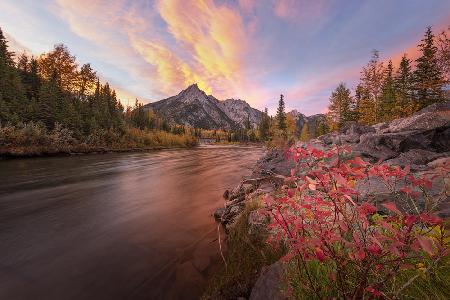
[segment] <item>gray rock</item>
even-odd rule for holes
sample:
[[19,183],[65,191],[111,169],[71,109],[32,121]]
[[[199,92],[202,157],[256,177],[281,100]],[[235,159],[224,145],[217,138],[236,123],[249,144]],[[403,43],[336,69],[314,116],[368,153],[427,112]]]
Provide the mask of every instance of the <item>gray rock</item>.
[[430,112],[437,112],[446,111],[450,111],[450,101],[446,101],[446,102],[439,103],[435,103],[430,105],[415,113],[414,115],[417,115]]
[[248,222],[249,229],[248,231],[249,235],[258,235],[262,233],[267,231],[267,223],[268,225],[270,219],[267,215],[263,215],[260,210],[255,210],[250,212],[247,222]]
[[295,162],[287,156],[286,152],[279,150],[273,150],[260,160],[258,162],[254,172],[256,174],[261,174],[262,171],[269,172],[286,176],[290,176],[290,170],[295,167]]
[[447,126],[450,120],[450,109],[436,110],[434,109],[438,106],[426,108],[409,117],[398,119],[391,122],[387,128],[381,130],[382,133],[395,132],[418,131],[426,131],[431,130],[442,127]]
[[450,168],[450,154],[448,153],[446,153],[445,156],[434,160],[428,163],[427,165],[432,168],[442,167],[446,167]]
[[[378,210],[387,212],[385,208],[381,204],[386,201],[394,201],[399,209],[405,212],[409,212],[414,213],[414,205],[401,194],[392,193],[390,189],[386,185],[380,177],[369,177],[368,179],[359,181],[354,188],[360,193],[360,201],[369,201],[373,203],[377,206]],[[432,180],[432,185],[431,189],[427,191],[427,197],[429,204],[435,205],[436,212],[442,217],[446,217],[449,212],[450,214],[450,198],[444,194],[450,190],[450,178],[448,177],[438,176]],[[415,201],[415,205],[422,210],[425,206],[425,198],[423,194],[421,194]],[[394,190],[399,191],[406,184],[402,181],[398,181]],[[414,173],[418,178],[429,172],[428,170],[426,171],[421,171]]]
[[436,159],[440,158],[446,154],[442,153],[438,153],[421,149],[413,149],[403,153],[396,157],[397,158],[387,160],[386,162],[393,165],[398,165],[403,167],[410,164],[412,170],[423,170],[427,168],[427,163]]
[[237,205],[233,205],[235,206],[231,206],[231,208],[229,210],[229,214],[233,216],[237,215],[240,211],[241,213],[242,207],[243,206]]
[[220,207],[216,209],[214,213],[214,216],[217,221],[221,221],[222,216],[225,214],[226,208],[224,207]]
[[347,122],[339,131],[340,133],[344,135],[361,135],[365,133],[375,132],[375,129],[371,126],[360,124],[356,122]]
[[336,134],[334,133],[327,133],[329,134],[325,134],[317,138],[320,141],[326,145],[330,145],[333,144],[334,136],[336,136]]
[[362,134],[360,138],[360,142],[352,149],[357,153],[364,156],[384,160],[396,157],[399,153],[398,152],[398,146],[402,139],[402,137],[388,136],[375,133]]
[[284,266],[281,262],[277,262],[264,269],[263,269],[255,284],[253,288],[249,300],[276,300],[289,299],[282,293],[281,289],[283,286],[283,281],[285,270]]

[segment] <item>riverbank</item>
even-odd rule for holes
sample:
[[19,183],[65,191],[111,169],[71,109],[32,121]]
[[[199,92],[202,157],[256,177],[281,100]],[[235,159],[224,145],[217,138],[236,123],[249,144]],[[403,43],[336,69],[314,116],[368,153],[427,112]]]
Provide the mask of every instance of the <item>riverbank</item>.
[[[358,182],[351,178],[357,169],[342,174],[350,177],[341,181],[352,194],[355,202],[362,201],[376,205],[375,211],[385,215],[389,213],[382,204],[390,201],[404,212],[408,213],[408,198],[403,195],[412,192],[419,187],[425,191],[418,207],[425,208],[433,206],[433,210],[443,221],[443,235],[449,237],[448,227],[450,216],[450,199],[448,193],[450,186],[450,145],[448,141],[450,114],[450,108],[448,104],[430,106],[410,117],[372,126],[364,126],[357,124],[351,124],[339,132],[332,133],[311,141],[307,144],[297,143],[295,153],[304,153],[311,158],[315,155],[320,159],[331,153],[335,144],[355,150],[346,159],[358,156],[361,166],[370,165],[374,172],[379,172],[377,162],[381,162],[393,170],[406,170],[401,180],[413,182],[410,187],[394,192],[379,179],[392,177],[394,173],[382,174],[377,178],[363,176]],[[302,183],[302,176],[309,176],[310,184],[315,182],[313,178],[325,169],[332,170],[328,165],[311,171],[306,165],[299,169],[287,150],[270,150],[256,163],[252,175],[242,180],[240,184],[224,193],[225,205],[217,209],[214,215],[217,221],[223,224],[228,234],[224,241],[228,247],[223,268],[212,278],[204,295],[204,299],[235,299],[241,297],[248,299],[287,299],[286,291],[293,293],[290,298],[308,298],[308,290],[300,279],[301,275],[297,269],[290,270],[297,262],[278,260],[289,252],[287,248],[279,247],[269,247],[266,242],[271,230],[267,226],[270,220],[265,212],[267,204],[263,197],[268,197],[274,201],[279,198],[290,199]],[[427,264],[428,258],[425,263],[413,260],[419,269],[402,272],[395,271],[398,282],[405,285],[402,295],[421,295],[437,299],[446,298],[449,288],[450,260],[448,254],[439,259],[439,267],[433,271],[433,276],[427,276],[428,269],[419,267]],[[322,287],[336,284],[325,276],[312,283]],[[306,184],[312,194],[324,192],[317,187]],[[360,260],[370,259],[374,254],[369,251]],[[308,266],[315,272],[320,272],[316,265]],[[425,180],[427,186],[420,186],[418,179]],[[383,276],[388,273],[379,272],[376,276]],[[351,161],[348,168],[355,165]],[[334,297],[341,292],[334,292]],[[385,251],[392,254],[390,250]]]
[[190,145],[188,146],[175,146],[171,147],[157,146],[152,147],[132,148],[107,148],[85,147],[81,146],[75,147],[68,149],[51,149],[44,147],[40,148],[34,147],[28,147],[23,149],[17,148],[12,151],[4,151],[0,150],[0,160],[8,159],[25,158],[44,157],[67,156],[85,155],[94,154],[122,153],[137,152],[147,152],[161,150],[190,149],[198,145]]
[[51,130],[47,130],[41,123],[35,123],[31,122],[26,124],[22,124],[14,126],[10,125],[0,126],[0,158],[10,158],[52,156],[76,155],[94,153],[127,152],[146,151],[174,148],[188,148],[196,146],[198,142],[194,136],[187,134],[183,134],[177,135],[163,131],[151,130],[143,130],[135,128],[125,128],[122,132],[112,131],[98,131],[87,136],[78,136],[68,129],[58,126]]

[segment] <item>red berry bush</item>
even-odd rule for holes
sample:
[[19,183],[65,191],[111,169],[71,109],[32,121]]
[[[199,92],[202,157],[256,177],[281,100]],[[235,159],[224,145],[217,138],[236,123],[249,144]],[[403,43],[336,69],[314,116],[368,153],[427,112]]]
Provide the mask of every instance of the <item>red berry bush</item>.
[[[449,242],[442,220],[432,212],[446,196],[444,187],[440,193],[432,190],[434,181],[438,179],[444,182],[449,170],[444,167],[419,176],[411,174],[409,167],[402,168],[379,163],[373,164],[352,155],[351,149],[337,146],[330,150],[320,150],[308,145],[290,149],[289,154],[296,164],[287,183],[278,195],[265,197],[265,213],[270,216],[269,241],[277,245],[282,244],[287,248],[287,254],[284,258],[290,268],[290,291],[321,299],[337,298],[350,299],[375,298],[399,298],[417,278],[431,272],[449,253]],[[387,199],[378,199],[370,190],[371,182],[380,182],[389,193]],[[363,194],[360,187],[366,187]]]

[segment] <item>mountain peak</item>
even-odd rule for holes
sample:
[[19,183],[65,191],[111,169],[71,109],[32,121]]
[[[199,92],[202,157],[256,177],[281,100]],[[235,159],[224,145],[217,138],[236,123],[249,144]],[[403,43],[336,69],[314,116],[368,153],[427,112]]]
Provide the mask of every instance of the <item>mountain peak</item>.
[[185,91],[199,91],[203,92],[203,91],[199,89],[201,88],[199,88],[197,83],[194,83],[192,84],[185,89]]
[[228,99],[224,101],[220,101],[212,95],[208,95],[198,87],[198,84],[194,83],[189,86],[177,95],[146,105],[165,116],[169,122],[187,125],[198,128],[209,129],[231,129],[241,127],[249,120],[254,128],[261,120],[262,113],[259,111],[250,107],[246,102],[240,99]]

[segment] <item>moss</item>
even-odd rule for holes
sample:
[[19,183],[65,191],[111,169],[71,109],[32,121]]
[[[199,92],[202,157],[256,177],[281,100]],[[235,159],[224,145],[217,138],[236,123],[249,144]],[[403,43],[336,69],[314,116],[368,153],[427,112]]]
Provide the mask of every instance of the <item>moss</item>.
[[255,234],[249,235],[248,217],[250,213],[260,207],[259,201],[247,202],[245,209],[236,222],[235,226],[231,229],[227,238],[227,246],[228,250],[225,256],[227,263],[227,268],[223,265],[210,280],[202,299],[235,299],[238,297],[249,297],[252,288],[258,277],[259,273],[263,266],[269,265],[277,261],[282,255],[283,251],[280,249],[275,249],[266,243],[264,234]]

